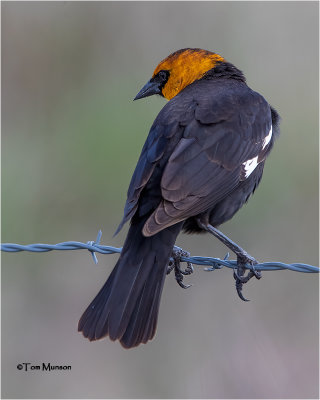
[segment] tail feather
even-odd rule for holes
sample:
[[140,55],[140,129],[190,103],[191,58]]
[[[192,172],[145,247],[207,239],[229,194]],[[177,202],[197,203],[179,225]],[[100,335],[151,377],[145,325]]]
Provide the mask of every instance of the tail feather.
[[[81,333],[90,340],[95,340],[99,338],[96,335],[96,326],[99,319],[102,313],[104,305],[110,291],[116,270],[115,268],[110,275],[106,283],[105,284],[83,314],[79,322],[78,326],[78,330],[83,332]],[[103,336],[108,335],[106,331]]]
[[144,343],[153,338],[155,331],[155,327],[157,320],[158,313],[161,294],[166,274],[166,269],[161,268],[155,263],[152,270],[150,272],[148,279],[145,283],[139,299],[136,304],[134,311],[131,316],[128,326],[125,333],[121,339],[121,343],[125,346],[132,344],[137,345],[140,343]]
[[79,322],[78,329],[90,340],[97,340],[107,336],[112,340],[119,339],[122,345],[127,348],[134,347],[153,338],[156,328],[161,295],[166,274],[167,265],[177,236],[181,229],[182,223],[170,227],[150,237],[143,237],[142,231],[145,220],[140,220],[130,226],[129,232],[119,259],[108,279],[82,316]]

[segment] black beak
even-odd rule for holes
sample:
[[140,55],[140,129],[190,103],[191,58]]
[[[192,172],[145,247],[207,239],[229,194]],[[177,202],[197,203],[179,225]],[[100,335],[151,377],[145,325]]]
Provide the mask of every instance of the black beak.
[[161,90],[160,87],[159,82],[153,81],[153,83],[150,79],[150,81],[145,84],[145,85],[139,92],[134,99],[135,100],[143,98],[156,94],[161,94]]

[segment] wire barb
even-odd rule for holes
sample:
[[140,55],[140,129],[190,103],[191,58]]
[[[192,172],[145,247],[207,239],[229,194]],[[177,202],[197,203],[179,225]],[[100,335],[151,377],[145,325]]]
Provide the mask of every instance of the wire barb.
[[[95,253],[108,254],[121,253],[122,248],[118,248],[110,246],[104,246],[100,244],[102,233],[100,230],[95,241],[89,241],[85,243],[74,241],[62,242],[54,245],[46,244],[37,244],[23,245],[11,243],[5,243],[1,244],[1,251],[6,252],[19,252],[23,251],[36,252],[46,252],[56,250],[79,250],[84,249],[88,250],[91,254],[94,262],[97,264],[98,261]],[[190,256],[181,255],[180,260],[182,262],[186,262],[188,266],[189,264],[204,266],[206,271],[213,271],[225,267],[233,269],[237,266],[237,261],[233,260],[229,260],[229,253],[222,259],[210,257]],[[253,266],[246,263],[245,268],[250,270],[261,271],[288,270],[306,273],[319,273],[320,271],[319,267],[301,263],[286,264],[279,262],[266,262],[264,263],[258,263]]]
[[[102,232],[100,229],[97,236],[95,243],[94,241],[88,241],[87,244],[93,247],[100,244],[100,241],[102,236]],[[91,253],[91,255],[95,264],[97,265],[98,264],[98,260],[94,250],[89,250]]]

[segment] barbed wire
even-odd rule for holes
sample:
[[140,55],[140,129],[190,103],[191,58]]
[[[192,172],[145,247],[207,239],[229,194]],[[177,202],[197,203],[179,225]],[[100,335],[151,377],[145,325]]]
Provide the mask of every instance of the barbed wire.
[[[80,250],[87,249],[91,254],[94,262],[97,264],[98,260],[95,253],[108,254],[121,253],[122,248],[118,248],[110,246],[105,246],[100,244],[102,234],[101,229],[95,241],[89,241],[86,243],[75,241],[69,241],[56,244],[44,244],[40,243],[36,244],[23,245],[11,243],[5,243],[1,244],[1,251],[6,252],[19,252],[23,251],[34,252],[47,252],[55,250],[65,251],[68,250]],[[319,267],[301,263],[286,264],[281,262],[265,262],[254,265],[246,264],[246,268],[251,270],[253,269],[260,271],[289,270],[307,273],[319,273],[320,271]],[[205,270],[210,271],[225,267],[233,269],[237,268],[237,261],[233,260],[229,260],[229,252],[223,259],[210,257],[192,256],[188,257],[184,256],[180,256],[180,261],[201,266],[206,266]]]

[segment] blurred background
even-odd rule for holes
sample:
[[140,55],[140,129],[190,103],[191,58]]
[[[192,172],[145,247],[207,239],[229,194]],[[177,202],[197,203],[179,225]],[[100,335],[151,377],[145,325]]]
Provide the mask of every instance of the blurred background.
[[[222,230],[260,261],[302,262],[318,266],[318,2],[2,2],[2,242],[27,243],[55,243],[71,240],[82,241],[95,240],[99,228],[103,231],[102,244],[122,247],[127,227],[115,238],[113,234],[122,216],[128,184],[151,124],[166,101],[157,96],[132,103],[135,95],[151,76],[156,65],[171,52],[184,47],[199,47],[220,53],[244,72],[251,87],[262,94],[282,114],[281,135],[266,165],[262,184],[250,201]],[[95,267],[88,252],[2,253],[2,398],[318,398],[318,326],[318,275],[286,271],[265,272],[261,281],[253,280],[244,288],[244,293],[251,301],[245,304],[237,297],[231,269],[205,273],[200,266],[185,281],[194,285],[186,291],[179,288],[172,275],[167,278],[162,299],[157,334],[152,342],[129,351],[108,340],[90,343],[77,332],[78,319],[107,278],[117,258],[112,255],[98,255],[99,264]],[[227,250],[212,237],[181,235],[176,243],[194,255],[223,257]],[[72,371],[32,372],[18,371],[16,365],[23,362],[72,365]]]

